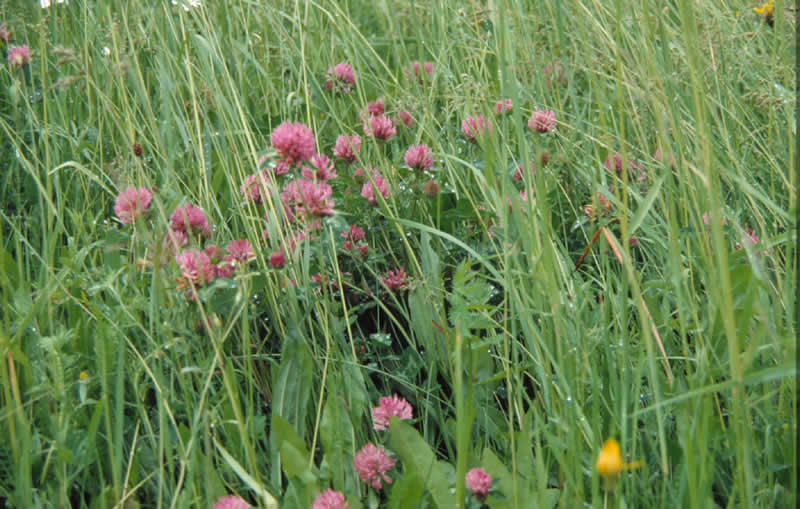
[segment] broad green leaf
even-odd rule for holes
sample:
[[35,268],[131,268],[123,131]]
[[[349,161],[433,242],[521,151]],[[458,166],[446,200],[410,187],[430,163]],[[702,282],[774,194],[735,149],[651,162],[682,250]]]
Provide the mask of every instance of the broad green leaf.
[[407,472],[404,476],[393,484],[388,504],[388,509],[414,509],[428,506],[424,502],[423,498],[424,484],[423,478],[415,472]]
[[416,430],[408,424],[393,416],[390,420],[389,432],[390,436],[390,447],[401,459],[407,475],[417,475],[425,479],[425,486],[432,496],[437,507],[441,509],[447,509],[456,506],[455,496],[450,489],[451,485],[441,464],[437,462],[435,455],[429,446]]

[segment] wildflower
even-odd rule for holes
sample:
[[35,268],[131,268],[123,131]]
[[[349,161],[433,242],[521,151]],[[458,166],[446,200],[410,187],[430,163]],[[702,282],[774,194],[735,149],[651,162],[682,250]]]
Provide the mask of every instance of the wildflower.
[[85,371],[81,371],[79,375],[79,379],[80,381],[84,381],[88,379],[89,376],[87,372]]
[[336,93],[350,93],[350,86],[354,85],[355,81],[353,70],[349,64],[342,62],[328,69],[328,79],[325,84],[325,89],[329,91],[333,90]]
[[170,217],[171,223],[171,230],[187,233],[191,232],[198,234],[210,235],[211,231],[210,226],[201,208],[195,206],[188,202],[184,207],[177,207]]
[[472,468],[466,475],[466,485],[473,493],[478,501],[482,501],[487,497],[492,481],[491,475],[486,472],[483,468]]
[[412,418],[413,411],[411,405],[404,398],[400,397],[396,395],[379,398],[379,406],[372,409],[372,414],[375,430],[384,430],[388,429],[390,417],[396,417],[404,420]]
[[312,504],[311,509],[349,509],[349,506],[345,499],[343,494],[333,490],[329,489],[319,494],[318,494]]
[[408,284],[406,272],[401,267],[394,270],[388,270],[384,275],[380,276],[381,281],[387,288],[390,292],[399,292],[406,289]]
[[420,84],[423,84],[426,80],[426,76],[421,72],[424,71],[427,75],[427,80],[431,80],[433,72],[434,66],[432,62],[427,61],[422,64],[417,61],[412,61],[409,67],[404,69],[404,73],[407,79],[411,79],[412,76],[417,78]]
[[246,176],[240,188],[240,193],[244,195],[247,200],[257,204],[261,203],[264,197],[268,193],[267,184],[269,181],[268,177],[264,171]]
[[620,450],[620,445],[614,438],[606,440],[601,450],[595,465],[597,472],[604,480],[604,485],[607,490],[612,490],[618,473],[622,470],[638,468],[642,465],[641,459],[630,463],[623,463]]
[[406,110],[400,110],[397,115],[399,120],[408,128],[413,128],[413,119],[410,113]]
[[[620,178],[622,177],[623,163],[621,151],[609,154],[604,163],[605,168],[610,171],[615,171]],[[631,158],[628,162],[628,172],[637,172],[641,176],[641,165]]]
[[552,132],[556,126],[555,113],[551,110],[536,110],[531,116],[528,121],[528,127],[532,130],[542,133]]
[[348,235],[350,240],[354,242],[359,242],[365,239],[365,234],[364,230],[359,227],[355,225],[350,225]]
[[563,71],[562,66],[558,63],[553,64],[547,64],[544,68],[543,73],[545,77],[545,86],[549,88],[551,85],[551,78],[554,78],[553,82],[562,86],[567,86],[567,79],[566,75]]
[[280,268],[284,266],[286,262],[286,259],[284,255],[281,251],[277,251],[270,254],[269,259],[269,263],[271,267],[276,268]]
[[185,232],[173,230],[171,230],[165,235],[164,242],[165,250],[169,253],[174,255],[183,247],[188,244],[188,238]]
[[384,197],[382,198],[387,199],[389,194],[389,187],[387,182],[377,170],[373,170],[372,177],[372,181],[365,182],[362,188],[361,195],[362,196],[368,199],[368,203],[374,206],[378,203],[375,191],[379,192]]
[[512,108],[513,104],[511,99],[500,99],[496,104],[494,110],[497,115],[510,111]]
[[436,181],[432,180],[428,180],[425,184],[423,189],[423,193],[430,197],[435,197],[438,193],[439,187]]
[[666,153],[668,154],[663,154],[660,148],[657,148],[653,155],[654,159],[660,162],[663,161],[672,168],[676,167],[675,166],[675,160],[672,154]]
[[115,200],[114,211],[117,216],[123,224],[127,224],[134,223],[138,217],[143,216],[146,212],[152,200],[152,194],[147,188],[128,188],[119,194]]
[[30,51],[28,45],[23,45],[21,46],[13,46],[8,49],[8,60],[9,64],[13,67],[22,67],[28,63],[30,59]]
[[373,137],[379,140],[388,140],[395,136],[396,130],[391,120],[387,117],[383,115],[378,116],[370,116],[369,119],[364,122],[364,132],[369,137]]
[[210,260],[207,254],[203,251],[195,249],[190,249],[183,251],[175,256],[175,260],[181,271],[182,278],[184,283],[195,285],[199,285],[210,282],[213,278],[213,272],[210,268],[211,264]]
[[273,130],[270,141],[275,148],[282,159],[286,164],[291,165],[311,159],[316,152],[313,133],[310,128],[301,123],[284,122],[279,125]]
[[0,40],[1,40],[7,45],[9,41],[11,33],[6,27],[6,23],[4,23],[6,22],[0,23]]
[[303,177],[309,180],[319,180],[324,181],[332,179],[337,176],[333,162],[325,154],[315,154],[310,161],[313,169],[303,166],[301,173]]
[[[754,230],[747,228],[744,233],[742,240],[744,242],[750,247],[754,246],[760,242],[760,240]],[[741,250],[743,246],[741,243],[737,243],[735,247],[737,250]],[[761,251],[757,251],[756,256],[761,257]]]
[[366,257],[368,253],[369,246],[366,244],[360,244],[357,249],[359,253],[362,257]]
[[212,509],[247,509],[250,507],[245,500],[240,497],[233,495],[229,495],[219,499],[214,505]]
[[774,0],[768,0],[757,7],[753,8],[753,11],[760,16],[771,26],[773,25]]
[[379,99],[368,103],[367,108],[367,114],[371,116],[380,116],[384,115],[384,105],[383,100]]
[[342,135],[337,138],[333,153],[335,157],[350,162],[355,161],[360,153],[361,143],[360,137],[357,135],[347,136],[349,135]]
[[486,121],[482,115],[476,115],[475,117],[469,116],[463,121],[461,125],[462,131],[470,142],[474,142],[477,138],[482,136],[487,125],[491,131],[491,125]]
[[404,156],[404,160],[410,168],[418,170],[427,170],[431,168],[433,164],[432,150],[426,144],[421,144],[417,145],[413,145],[409,147]]
[[254,259],[255,259],[255,254],[253,248],[248,239],[232,240],[226,247],[226,250],[229,254],[230,260],[238,264],[245,264]]
[[[364,169],[360,168],[356,168],[353,172],[353,178],[357,180],[358,181],[362,181],[367,179],[367,173]],[[373,169],[374,170],[369,170],[372,172],[376,171]]]
[[327,200],[333,195],[332,187],[323,181],[314,182],[302,179],[296,180],[300,195],[300,200],[294,211],[299,214],[314,217],[322,215],[330,215],[334,214],[334,204],[333,200]]
[[382,481],[390,484],[393,480],[385,473],[394,467],[395,460],[389,457],[382,448],[376,447],[373,443],[368,443],[357,452],[354,457],[354,467],[356,472],[363,482],[378,490],[382,488]]
[[[523,178],[523,167],[522,163],[520,163],[516,171],[512,177],[513,180],[517,181],[521,181]],[[536,169],[535,165],[532,161],[530,164],[531,175],[535,175]]]

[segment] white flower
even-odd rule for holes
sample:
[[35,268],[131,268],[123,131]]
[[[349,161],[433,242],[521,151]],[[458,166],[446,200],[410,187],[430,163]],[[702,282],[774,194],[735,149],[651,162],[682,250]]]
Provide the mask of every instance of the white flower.
[[[49,8],[51,5],[51,0],[40,0],[41,9],[42,8]],[[63,3],[68,3],[68,0],[56,0],[56,3],[60,4]]]
[[104,46],[102,50],[102,54],[105,56],[109,56],[111,53],[111,51],[109,47],[108,46]]

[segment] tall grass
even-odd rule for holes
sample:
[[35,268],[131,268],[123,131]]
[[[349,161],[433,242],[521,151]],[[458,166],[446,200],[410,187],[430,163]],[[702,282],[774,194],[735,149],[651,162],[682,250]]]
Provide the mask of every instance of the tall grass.
[[[0,4],[0,17],[12,32],[10,46],[28,44],[33,55],[26,67],[0,69],[0,317],[0,431],[0,501],[11,507],[208,507],[230,492],[259,507],[309,507],[317,493],[330,487],[345,494],[352,507],[478,507],[464,479],[469,468],[482,467],[496,480],[485,503],[490,507],[794,507],[797,501],[796,238],[797,187],[795,13],[779,0],[770,26],[742,2],[549,1],[336,1],[208,2],[186,9],[168,2],[74,1],[45,8],[13,2]],[[287,120],[312,127],[319,151],[330,155],[338,134],[360,133],[364,149],[351,168],[337,161],[336,210],[281,270],[269,265],[270,253],[287,245],[292,232],[283,217],[278,187],[259,205],[246,201],[238,189],[268,151],[272,129]],[[174,282],[181,272],[158,248],[176,204],[199,204],[214,226],[214,243],[245,237],[255,246],[256,260],[232,278],[218,279],[189,300]],[[391,115],[406,108],[416,123],[382,145],[365,137],[358,117],[369,101],[382,97]],[[382,443],[397,460],[392,484],[375,491],[355,476],[352,457],[367,442]],[[128,186],[155,189],[150,220],[126,226],[114,219],[113,199]],[[594,469],[602,443],[610,436],[622,443],[624,461],[643,460],[643,467],[622,473],[611,491]],[[411,423],[393,420],[389,431],[374,431],[370,411],[382,396],[398,393],[415,408]],[[402,166],[405,149],[421,142],[435,153],[436,198],[420,193],[426,179]],[[353,167],[379,168],[393,191],[370,208],[351,179]],[[339,62],[351,63],[357,78],[350,95],[325,91],[326,70]],[[362,259],[342,249],[342,234],[351,223],[365,228],[370,255]],[[533,109],[553,109],[558,123],[555,133],[536,134],[525,125]],[[481,113],[494,125],[478,143],[466,142],[460,122]],[[379,277],[398,266],[411,276],[406,292],[389,292]],[[413,61],[434,63],[431,80],[408,79],[403,70]],[[499,98],[512,98],[513,110],[497,117],[491,109]],[[558,63],[565,83],[544,68]],[[612,168],[616,152],[622,160],[620,176]]]

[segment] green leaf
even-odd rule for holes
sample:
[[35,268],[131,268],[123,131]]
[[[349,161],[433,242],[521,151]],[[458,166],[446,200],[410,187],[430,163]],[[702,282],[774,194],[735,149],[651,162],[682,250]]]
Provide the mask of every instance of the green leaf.
[[456,506],[455,495],[450,491],[451,484],[448,480],[445,470],[441,464],[437,462],[434,453],[425,441],[414,428],[399,419],[392,416],[389,427],[391,448],[401,459],[407,475],[418,475],[425,480],[425,486],[432,496],[437,507],[441,509],[448,509]]
[[265,504],[268,509],[278,509],[277,500],[257,481],[224,449],[214,438],[214,444],[226,462],[237,475]]
[[403,477],[394,483],[388,503],[388,509],[415,509],[424,506],[423,501],[424,482],[422,477],[415,472],[407,472]]
[[324,408],[320,426],[320,440],[327,459],[329,469],[332,473],[334,487],[345,489],[347,472],[351,470],[350,463],[355,452],[354,447],[355,440],[353,426],[344,404],[344,400],[338,396],[339,392],[336,387],[332,385]]

